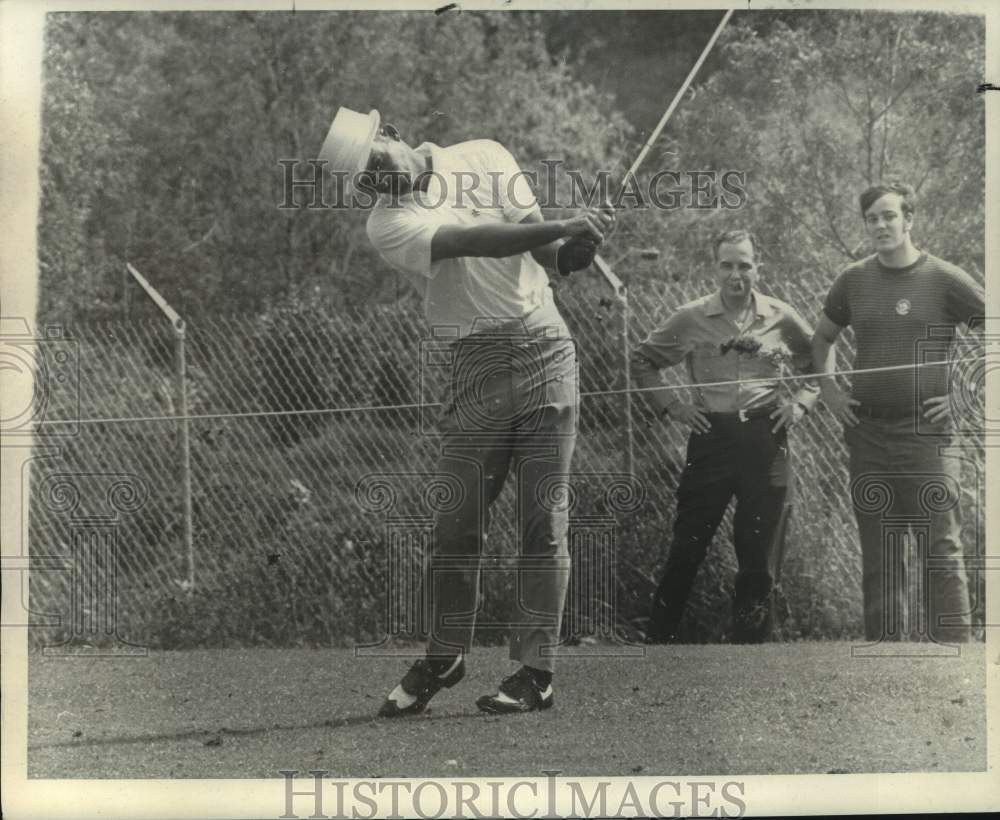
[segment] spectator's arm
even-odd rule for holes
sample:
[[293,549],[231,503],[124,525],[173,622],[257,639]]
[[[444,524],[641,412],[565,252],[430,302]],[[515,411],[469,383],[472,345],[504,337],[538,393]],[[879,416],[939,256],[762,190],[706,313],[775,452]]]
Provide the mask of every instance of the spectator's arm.
[[[681,363],[690,351],[690,346],[684,339],[684,330],[685,318],[683,313],[679,312],[672,315],[661,327],[654,331],[632,352],[630,362],[631,371],[638,386],[643,389],[663,386],[662,369]],[[659,414],[667,412],[683,403],[683,398],[678,389],[665,389],[661,390],[646,390],[646,394]]]
[[[785,317],[785,337],[792,355],[792,367],[797,374],[809,374],[815,372],[813,363],[811,340],[814,332],[797,311],[791,308]],[[808,412],[812,411],[819,398],[819,384],[813,379],[808,380],[797,380],[792,388],[793,401],[799,404]]]
[[833,374],[836,369],[836,341],[843,328],[824,313],[821,317],[811,342],[813,365],[814,371],[818,374],[821,393],[824,402],[834,415],[845,424],[852,426],[857,425],[858,421],[852,409],[860,404],[839,387]]

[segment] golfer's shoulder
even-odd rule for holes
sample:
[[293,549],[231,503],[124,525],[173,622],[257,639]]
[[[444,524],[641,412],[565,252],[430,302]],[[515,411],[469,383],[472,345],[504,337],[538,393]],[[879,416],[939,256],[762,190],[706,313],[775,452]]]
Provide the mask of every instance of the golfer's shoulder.
[[394,217],[394,211],[385,208],[381,208],[376,205],[369,212],[366,222],[366,231],[370,238],[385,230],[388,225],[390,225]]
[[512,165],[516,166],[516,160],[508,149],[496,140],[484,138],[466,141],[449,146],[443,149],[453,157],[460,158],[473,167],[485,171],[503,171]]
[[390,206],[380,202],[372,208],[366,221],[366,232],[370,240],[377,246],[382,242],[400,238],[400,234],[406,234],[418,226],[422,220],[420,211],[400,202],[395,202]]

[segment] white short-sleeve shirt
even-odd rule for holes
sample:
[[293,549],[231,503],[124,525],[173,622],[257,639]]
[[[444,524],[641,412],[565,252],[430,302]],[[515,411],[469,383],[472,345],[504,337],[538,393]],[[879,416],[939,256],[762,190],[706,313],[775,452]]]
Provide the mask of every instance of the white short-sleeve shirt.
[[480,323],[547,317],[546,321],[561,322],[555,309],[546,273],[529,252],[503,258],[461,257],[431,262],[431,243],[436,230],[443,225],[476,225],[488,220],[516,223],[538,210],[537,202],[514,157],[500,144],[491,140],[474,140],[443,148],[428,142],[415,149],[419,154],[431,156],[433,175],[426,191],[418,191],[396,198],[382,196],[367,219],[367,235],[383,259],[415,285],[423,295],[425,315],[432,328],[453,328],[463,338]]

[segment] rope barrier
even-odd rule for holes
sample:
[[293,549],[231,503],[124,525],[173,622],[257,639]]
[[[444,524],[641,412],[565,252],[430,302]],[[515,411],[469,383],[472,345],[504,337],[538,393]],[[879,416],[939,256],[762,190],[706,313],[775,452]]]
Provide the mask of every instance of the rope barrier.
[[[249,418],[264,418],[373,412],[396,411],[442,406],[442,402],[414,402],[390,405],[378,405],[273,411],[260,411],[182,415],[170,415],[76,419],[42,420],[37,425],[72,424],[78,425],[153,422],[198,421]],[[730,386],[749,384],[813,380],[820,378],[815,374],[788,374],[778,376],[676,385],[660,385],[649,387],[636,387],[580,392],[580,398],[660,391],[672,391],[681,389]],[[979,362],[985,359],[981,356],[950,360],[871,368],[835,371],[827,376],[842,376],[899,371],[946,365],[956,365],[966,362]]]

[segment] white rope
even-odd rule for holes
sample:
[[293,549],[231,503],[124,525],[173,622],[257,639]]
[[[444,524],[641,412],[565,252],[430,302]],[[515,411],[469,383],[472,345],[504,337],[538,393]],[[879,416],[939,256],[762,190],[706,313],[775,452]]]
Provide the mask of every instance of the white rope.
[[[248,418],[265,418],[406,410],[441,406],[443,402],[416,402],[390,405],[378,405],[275,411],[261,411],[183,415],[168,415],[103,418],[46,420],[37,422],[38,425],[68,424],[110,424],[119,423],[197,421]],[[746,384],[810,380],[830,376],[844,376],[906,370],[945,365],[956,365],[965,362],[983,361],[985,357],[977,356],[952,360],[870,368],[835,371],[829,374],[791,374],[779,376],[674,385],[660,385],[649,387],[637,387],[581,392],[580,398],[602,396],[677,390],[693,388],[719,387]]]

